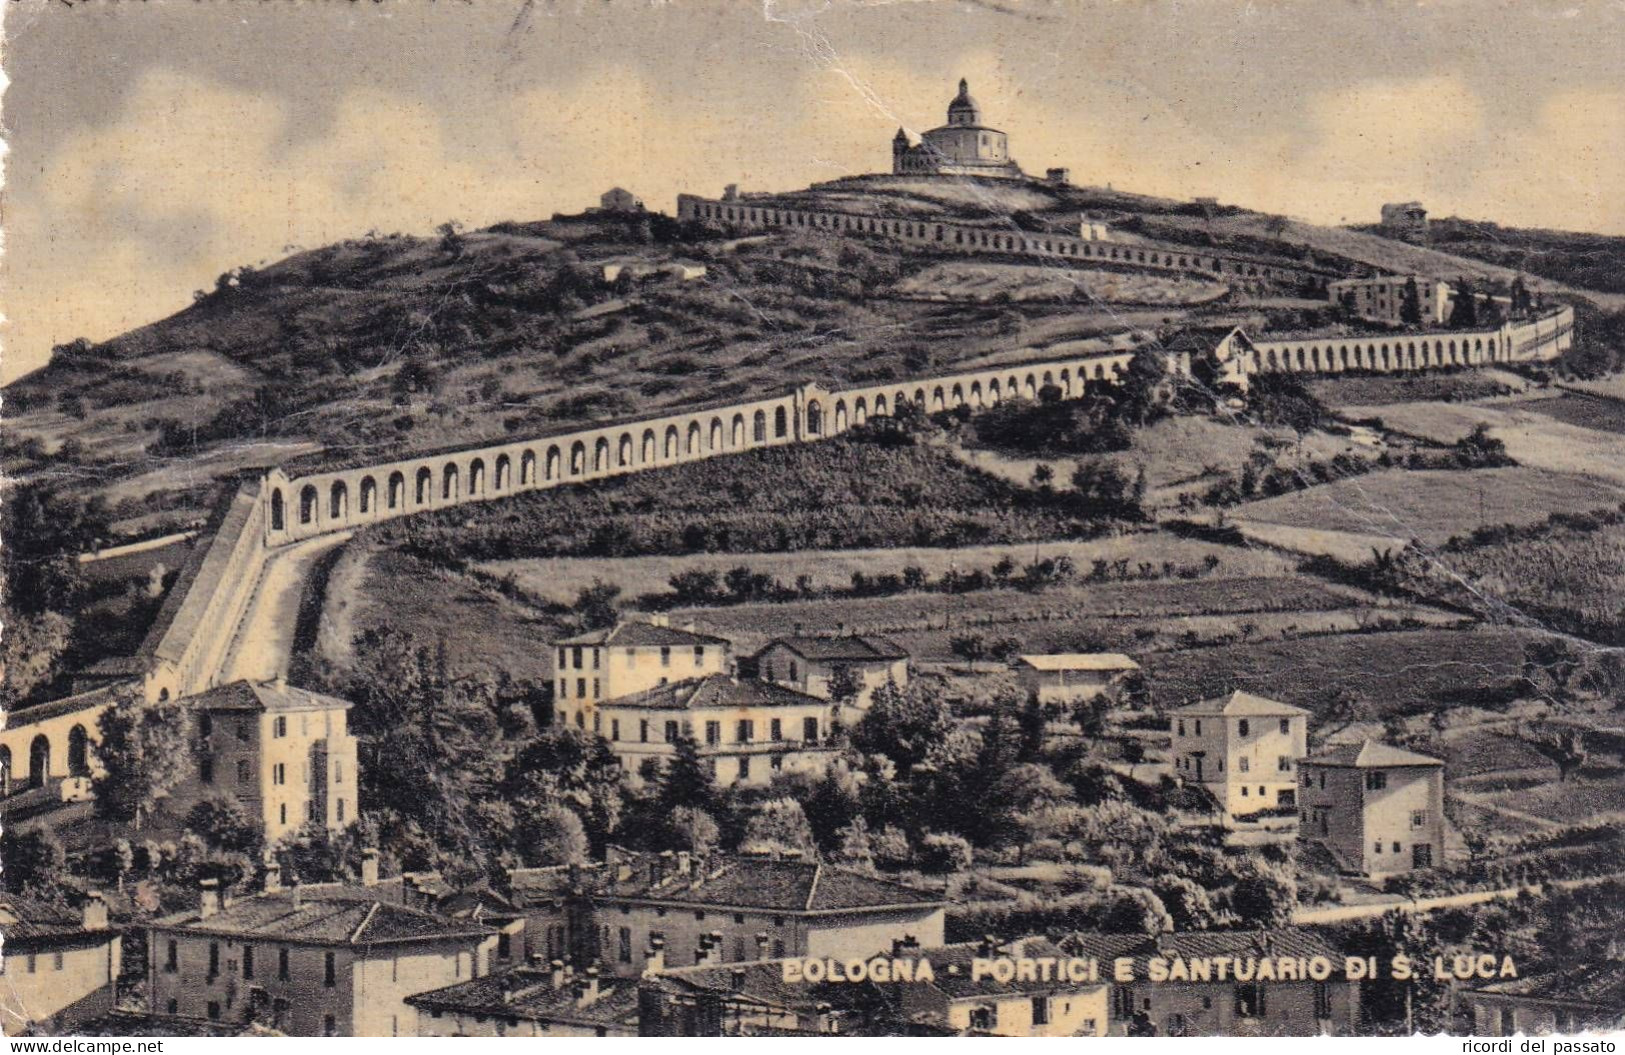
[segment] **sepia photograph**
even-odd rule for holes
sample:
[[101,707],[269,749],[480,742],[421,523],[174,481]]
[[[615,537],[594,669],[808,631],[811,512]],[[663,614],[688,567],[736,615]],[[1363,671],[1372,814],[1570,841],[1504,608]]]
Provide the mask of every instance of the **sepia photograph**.
[[0,1034],[12,1038],[148,1038],[94,1051],[200,1051],[240,1037],[699,1037],[1482,1038],[1473,1052],[1610,1051],[1625,1022],[1625,12],[1620,0],[1198,0],[331,0],[18,0],[4,5],[0,311]]

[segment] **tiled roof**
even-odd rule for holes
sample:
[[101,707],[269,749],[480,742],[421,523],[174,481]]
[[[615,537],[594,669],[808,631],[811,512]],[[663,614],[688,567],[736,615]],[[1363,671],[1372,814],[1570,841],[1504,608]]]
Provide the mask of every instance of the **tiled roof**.
[[[1041,937],[1026,937],[987,951],[978,941],[916,950],[907,954],[914,959],[929,959],[935,976],[932,984],[950,999],[969,999],[983,997],[1046,993],[1067,987],[1078,989],[1107,983],[1107,968],[1103,967],[1102,980],[1095,982],[1075,982],[1037,977],[1025,980],[1015,978],[1002,982],[990,976],[973,978],[972,964],[975,959],[986,957],[1021,959],[1066,958],[1075,954]],[[1102,957],[1103,965],[1110,958]]]
[[598,997],[583,1005],[576,983],[580,976],[554,988],[550,969],[523,967],[411,996],[406,1001],[416,1007],[548,1022],[635,1030],[638,1017],[638,980],[601,977]]
[[828,706],[828,701],[772,683],[715,674],[701,678],[687,679],[604,701],[600,708],[631,708],[661,710],[685,710],[726,709],[818,705]]
[[1625,1014],[1625,960],[1602,960],[1586,963],[1573,969],[1536,974],[1481,986],[1473,992],[1593,1005]]
[[1023,655],[1016,657],[1023,663],[1037,670],[1046,671],[1067,671],[1071,670],[1104,671],[1135,670],[1140,669],[1138,664],[1128,656],[1117,653],[1070,653],[1064,654]]
[[347,709],[353,706],[349,700],[317,693],[280,682],[265,682],[237,681],[221,686],[215,687],[193,698],[197,709],[213,711],[230,710],[238,711],[276,712],[340,708]]
[[1303,760],[1304,764],[1309,764],[1338,767],[1365,768],[1396,766],[1444,766],[1442,760],[1368,739],[1357,743],[1341,744],[1329,747]]
[[204,919],[195,911],[162,919],[158,926],[198,932],[328,945],[364,945],[385,942],[437,940],[459,937],[480,938],[495,932],[477,923],[453,919],[393,903],[362,898],[312,896],[300,889],[297,904],[293,890],[264,894],[234,902]]
[[649,984],[673,993],[691,993],[697,991],[727,995],[730,1000],[750,1001],[774,1008],[814,1010],[821,1005],[851,1008],[857,1003],[879,1005],[878,995],[872,987],[846,983],[785,981],[783,960],[764,960],[715,965],[670,969],[648,979]]
[[11,894],[0,894],[0,933],[7,944],[15,942],[32,946],[49,942],[54,939],[74,938],[91,933],[98,933],[110,938],[116,936],[117,931],[105,930],[92,932],[87,930],[81,913],[65,906],[59,906],[35,899]]
[[660,625],[639,621],[627,621],[605,630],[595,630],[555,642],[562,646],[585,645],[619,647],[687,646],[700,645],[729,645],[727,639],[667,625]]
[[1308,711],[1295,706],[1237,690],[1226,696],[1205,700],[1172,710],[1174,715],[1203,716],[1215,715],[1248,717],[1252,716],[1281,717],[1308,715]]
[[852,661],[856,662],[907,659],[910,654],[899,645],[885,637],[844,635],[835,637],[795,636],[776,639],[767,646],[781,645],[805,659],[813,661]]

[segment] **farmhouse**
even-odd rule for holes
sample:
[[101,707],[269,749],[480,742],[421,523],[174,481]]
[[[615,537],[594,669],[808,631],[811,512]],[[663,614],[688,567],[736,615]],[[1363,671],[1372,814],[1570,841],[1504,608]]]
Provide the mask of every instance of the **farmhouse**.
[[1444,843],[1444,763],[1438,759],[1366,739],[1362,743],[1337,745],[1302,761],[1301,837],[1321,843],[1349,871],[1375,876],[1435,867],[1442,863]]
[[616,186],[603,193],[600,197],[599,209],[603,212],[620,213],[636,213],[644,211],[644,202],[639,198],[624,188]]
[[1297,817],[1297,762],[1307,753],[1307,710],[1238,690],[1226,696],[1189,705],[1172,711],[1174,776],[1207,789],[1218,803],[1226,827],[1275,815]]
[[875,689],[889,681],[900,688],[906,686],[909,676],[909,653],[894,642],[883,637],[850,635],[823,637],[794,636],[776,639],[757,654],[757,671],[763,680],[824,699],[832,699],[837,682],[844,677],[851,677],[857,690],[853,703],[866,709]]
[[418,1012],[403,1002],[407,996],[486,974],[498,934],[480,923],[457,920],[379,898],[371,888],[328,885],[318,890],[274,886],[263,893],[233,902],[222,897],[214,880],[206,880],[197,909],[162,919],[148,929],[148,989],[151,1014],[160,1019],[238,1023],[259,1022],[289,1035],[410,1036],[416,1031]]
[[791,856],[634,853],[612,848],[603,864],[586,868],[522,869],[509,872],[513,897],[527,916],[525,932],[530,954],[577,963],[601,963],[616,976],[633,977],[647,970],[792,957],[865,957],[893,941],[914,937],[927,944],[942,944],[945,907],[943,894]]
[[598,704],[604,700],[633,695],[677,681],[731,672],[731,643],[726,639],[672,626],[661,616],[643,620],[626,620],[608,629],[593,631],[554,642],[555,721],[605,734],[607,729],[598,713]]
[[597,704],[592,720],[594,731],[605,737],[628,773],[640,778],[650,766],[668,765],[683,738],[696,740],[699,754],[714,779],[721,784],[762,785],[781,772],[821,772],[839,751],[831,739],[835,730],[835,707],[827,700],[766,682],[712,674],[667,684]]
[[2,974],[6,983],[0,987],[0,1025],[9,1037],[34,1029],[58,1034],[69,1031],[114,1009],[116,981],[121,971],[122,940],[119,931],[109,928],[107,906],[99,894],[91,893],[79,911],[12,894],[0,895],[0,926],[4,935]]
[[1065,703],[1099,696],[1121,677],[1140,668],[1136,662],[1125,655],[1116,653],[1064,653],[1060,654],[1034,654],[1017,656],[1013,664],[1019,680],[1028,693],[1036,695],[1040,703]]

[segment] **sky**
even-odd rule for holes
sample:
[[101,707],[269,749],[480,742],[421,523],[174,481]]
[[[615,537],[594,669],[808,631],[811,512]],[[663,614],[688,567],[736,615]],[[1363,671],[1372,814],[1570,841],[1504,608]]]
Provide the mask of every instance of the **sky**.
[[179,310],[222,272],[371,231],[425,233],[449,219],[474,227],[580,209],[617,184],[670,213],[680,191],[717,195],[725,184],[771,191],[890,166],[890,138],[900,125],[916,133],[940,124],[961,76],[1029,173],[1067,165],[1075,181],[1180,198],[1202,196],[1324,223],[1374,223],[1382,202],[1418,199],[1434,214],[1625,235],[1625,0],[1438,0],[1424,4],[1291,0],[1042,3],[1017,0],[578,0],[574,3],[398,0],[288,4],[162,0],[118,4],[25,0],[4,5],[6,166],[0,379],[8,381],[45,363],[52,346],[82,336],[98,341]]

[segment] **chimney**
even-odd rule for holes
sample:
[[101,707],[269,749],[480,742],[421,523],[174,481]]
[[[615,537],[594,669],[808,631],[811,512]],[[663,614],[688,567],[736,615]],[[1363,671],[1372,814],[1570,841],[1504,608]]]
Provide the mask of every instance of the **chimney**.
[[292,885],[290,889],[292,907],[298,909],[302,903],[302,884],[296,880]]
[[370,847],[362,850],[361,877],[362,885],[369,888],[377,885],[379,880],[379,849]]
[[665,969],[664,940],[659,938],[651,939],[650,945],[645,951],[645,975],[661,974]]
[[898,958],[918,953],[920,949],[920,944],[914,935],[909,934],[893,941],[892,950],[892,955]]
[[200,908],[199,913],[200,919],[208,919],[219,912],[221,905],[220,900],[219,881],[213,877],[200,881]]
[[287,689],[287,681],[285,672],[279,672],[273,679],[272,684],[275,689],[281,691]]
[[768,933],[764,931],[755,933],[755,941],[757,948],[757,960],[763,960],[768,959],[770,941]]
[[87,893],[86,900],[82,908],[82,928],[86,931],[98,931],[107,929],[108,923],[108,911],[105,899],[99,891],[93,890]]
[[680,851],[677,855],[677,869],[679,875],[686,877],[691,874],[691,854],[687,851]]
[[577,986],[576,1006],[579,1008],[586,1007],[594,1003],[599,998],[599,969],[595,966],[587,969],[582,979],[578,981]]
[[988,958],[992,956],[998,948],[998,944],[996,936],[989,934],[985,934],[982,938],[979,945],[979,956],[983,958]]
[[552,988],[556,990],[562,988],[566,978],[566,966],[563,960],[555,959],[550,962],[550,983]]
[[746,976],[746,969],[740,966],[736,966],[731,969],[730,976],[730,983],[732,991],[739,992],[743,990]]

